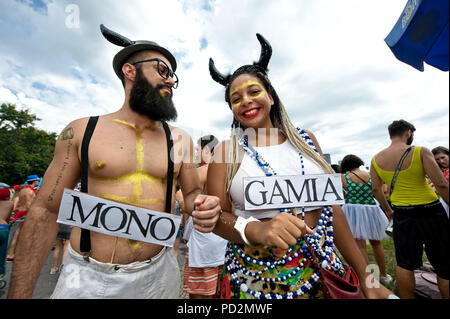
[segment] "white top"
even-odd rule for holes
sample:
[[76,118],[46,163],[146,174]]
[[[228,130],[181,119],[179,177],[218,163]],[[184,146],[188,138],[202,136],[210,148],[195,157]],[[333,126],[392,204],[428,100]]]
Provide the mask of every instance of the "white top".
[[[246,153],[245,154],[239,169],[233,179],[230,189],[230,193],[232,201],[235,207],[234,215],[246,218],[251,216],[257,219],[272,218],[279,214],[280,210],[263,210],[245,211],[244,190],[243,181],[244,177],[252,177],[265,176],[265,173],[255,160]],[[300,157],[298,152],[290,142],[286,139],[282,144],[265,147],[253,147],[274,170],[277,175],[301,175],[302,171]],[[324,174],[324,170],[319,165],[312,161],[308,157],[303,156],[304,169],[306,175],[313,174]],[[305,211],[315,210],[320,207],[305,207]]]
[[212,232],[208,233],[202,233],[193,228],[192,217],[189,217],[186,228],[189,228],[189,232],[185,239],[188,239],[187,246],[189,250],[188,266],[196,268],[214,267],[219,266],[224,264],[227,241],[221,237],[216,235]]

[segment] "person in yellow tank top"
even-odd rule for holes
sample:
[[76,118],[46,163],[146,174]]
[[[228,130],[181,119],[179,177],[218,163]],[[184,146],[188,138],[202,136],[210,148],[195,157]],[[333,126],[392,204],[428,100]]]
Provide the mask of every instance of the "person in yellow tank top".
[[[443,298],[449,299],[449,291],[448,272],[449,268],[448,239],[450,223],[443,207],[435,193],[426,181],[426,175],[430,178],[444,201],[448,204],[449,200],[449,186],[434,159],[432,152],[425,147],[411,147],[414,135],[415,127],[407,121],[399,120],[389,125],[388,129],[391,141],[391,145],[377,154],[372,158],[370,172],[375,197],[389,218],[393,218],[393,233],[397,264],[396,275],[399,297],[404,298],[413,298],[415,286],[414,271],[422,265],[423,248],[437,275],[439,289]],[[403,154],[410,146],[411,150],[405,158],[395,181],[394,187],[390,194],[390,198],[393,208],[389,205],[382,191],[383,182],[390,187],[397,166]]]

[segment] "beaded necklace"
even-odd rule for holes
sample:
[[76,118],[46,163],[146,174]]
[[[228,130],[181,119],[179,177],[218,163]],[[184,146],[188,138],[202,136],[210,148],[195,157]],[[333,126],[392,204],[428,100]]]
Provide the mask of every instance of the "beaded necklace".
[[[296,291],[290,291],[283,295],[272,293],[266,294],[251,290],[247,285],[240,282],[237,273],[240,272],[261,281],[276,283],[281,283],[295,276],[305,265],[308,259],[312,258],[308,250],[308,246],[312,247],[319,259],[322,261],[321,267],[338,271],[343,268],[341,261],[332,254],[334,249],[333,236],[332,211],[331,207],[325,207],[322,211],[317,227],[313,235],[306,235],[298,240],[297,244],[289,248],[285,254],[279,260],[274,262],[258,260],[245,254],[236,244],[228,243],[226,252],[225,265],[233,280],[240,288],[245,293],[249,293],[256,298],[261,299],[291,299],[309,292],[319,279],[319,272],[317,269],[308,280]],[[248,141],[247,137],[239,136],[238,143],[252,159],[254,159],[264,172],[266,176],[272,176],[277,175],[275,171],[253,147]],[[297,266],[289,271],[286,275],[279,277],[262,277],[261,275],[269,272],[276,267],[287,263],[302,255],[305,256]],[[251,264],[257,265],[266,267],[256,272],[252,272],[239,262],[239,258]],[[308,145],[318,152],[307,133],[303,130],[297,128],[298,132]],[[303,155],[299,152],[302,174],[305,175],[304,166]],[[295,209],[280,209],[280,212],[287,212],[291,214],[296,215]],[[321,240],[325,235],[325,250],[322,249]],[[305,215],[304,208],[302,208],[302,220],[304,221]]]

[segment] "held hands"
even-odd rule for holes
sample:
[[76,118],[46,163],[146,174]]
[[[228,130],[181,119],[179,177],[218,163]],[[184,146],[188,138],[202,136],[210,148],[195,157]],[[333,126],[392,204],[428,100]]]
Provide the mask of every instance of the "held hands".
[[291,246],[295,245],[298,239],[306,234],[313,234],[313,232],[302,220],[287,213],[284,212],[277,215],[269,221],[261,222],[251,222],[247,224],[245,233],[250,242],[256,244],[261,244],[265,246],[272,246],[282,249],[287,249]]
[[219,197],[200,194],[194,199],[194,209],[192,213],[194,228],[199,231],[205,233],[211,232],[214,228],[219,217],[221,210],[220,201]]
[[394,213],[393,209],[389,206],[387,208],[382,211],[384,211],[386,216],[389,221],[392,219]]
[[389,221],[391,220],[394,214],[394,211],[392,210],[388,212],[387,217]]

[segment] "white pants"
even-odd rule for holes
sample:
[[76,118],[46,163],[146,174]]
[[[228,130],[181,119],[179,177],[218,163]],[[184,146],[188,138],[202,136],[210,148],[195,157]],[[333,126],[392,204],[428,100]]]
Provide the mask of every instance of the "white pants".
[[172,248],[165,247],[156,255],[148,261],[130,263],[125,265],[105,263],[101,263],[89,257],[89,263],[69,245],[63,268],[54,291],[50,299],[101,299],[105,298],[116,299],[178,299],[180,295],[181,283],[181,276],[178,263]]

